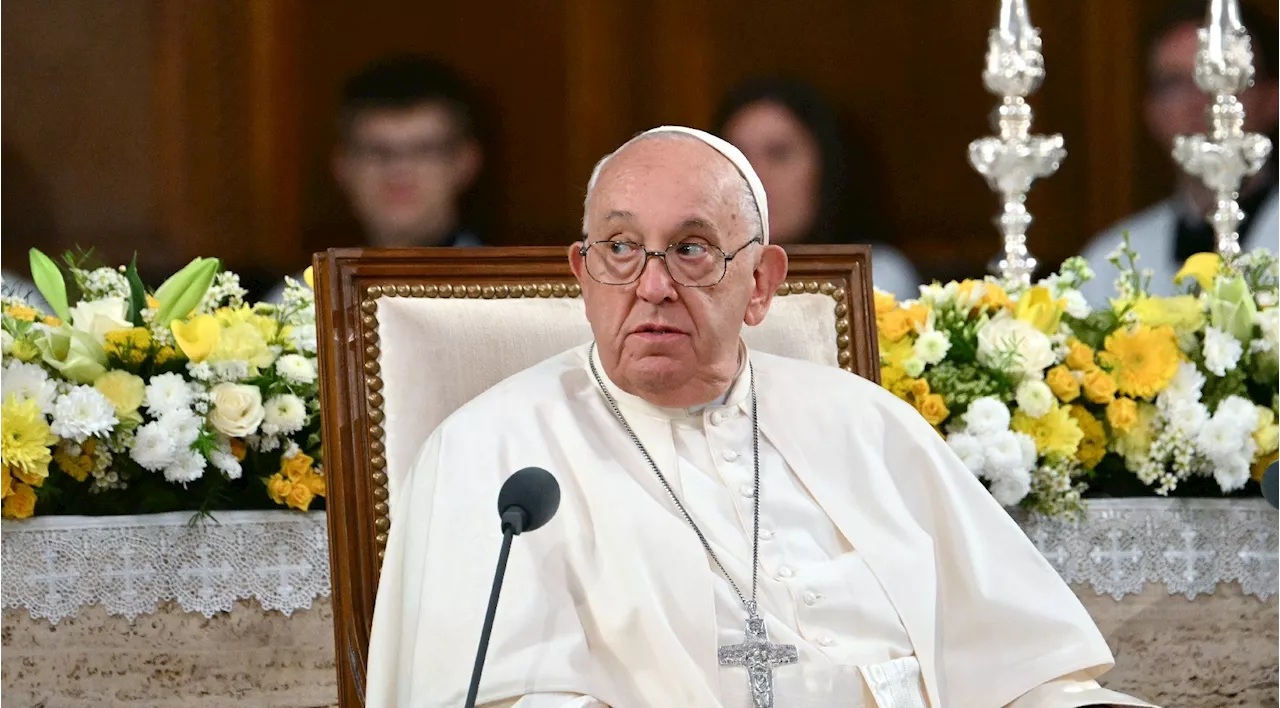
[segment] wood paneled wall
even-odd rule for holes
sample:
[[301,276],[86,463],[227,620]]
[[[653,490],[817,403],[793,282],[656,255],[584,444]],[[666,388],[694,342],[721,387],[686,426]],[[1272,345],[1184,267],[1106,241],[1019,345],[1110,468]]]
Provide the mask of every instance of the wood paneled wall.
[[[479,89],[488,131],[486,171],[471,205],[489,241],[502,244],[553,244],[576,234],[584,182],[594,161],[634,132],[668,121],[707,127],[719,96],[737,81],[759,74],[786,72],[815,82],[843,111],[860,152],[858,184],[880,210],[887,238],[897,242],[929,274],[979,273],[996,248],[995,199],[965,161],[967,142],[990,132],[988,116],[996,100],[981,87],[980,70],[997,2],[934,0],[891,2],[736,0],[477,0],[467,3],[325,0],[6,0],[3,6],[4,254],[8,269],[30,244],[95,246],[109,259],[124,259],[134,250],[155,270],[170,268],[197,254],[217,254],[237,268],[284,273],[301,265],[311,249],[359,242],[358,230],[328,172],[337,89],[345,77],[366,62],[395,51],[428,51],[455,65]],[[1171,184],[1170,160],[1145,136],[1140,120],[1140,30],[1163,4],[1157,0],[1082,0],[1066,3],[1031,2],[1032,19],[1042,29],[1048,79],[1032,100],[1038,132],[1063,132],[1069,154],[1058,174],[1035,185],[1030,197],[1032,250],[1049,262],[1071,255],[1095,230],[1161,196]]]

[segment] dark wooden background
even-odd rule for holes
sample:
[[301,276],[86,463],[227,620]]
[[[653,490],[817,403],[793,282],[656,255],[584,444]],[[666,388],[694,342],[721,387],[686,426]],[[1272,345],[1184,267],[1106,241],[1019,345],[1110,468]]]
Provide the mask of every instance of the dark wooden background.
[[[980,71],[997,0],[804,0],[473,0],[469,2],[355,0],[5,0],[0,15],[3,37],[3,251],[5,269],[24,270],[26,247],[94,246],[106,259],[126,259],[135,250],[148,271],[163,272],[198,254],[222,256],[231,267],[273,275],[302,267],[312,249],[359,243],[357,229],[327,171],[336,92],[344,78],[363,63],[393,51],[414,50],[438,54],[476,84],[484,102],[489,141],[486,175],[473,204],[489,241],[504,245],[565,243],[575,235],[583,187],[593,161],[636,131],[667,121],[707,127],[720,93],[743,77],[783,71],[810,79],[846,113],[860,154],[859,183],[888,227],[883,236],[899,244],[928,275],[980,272],[996,247],[994,198],[965,160],[967,142],[989,133],[988,115],[995,101],[981,86]],[[1046,261],[1058,262],[1104,225],[1160,197],[1171,185],[1170,161],[1142,130],[1140,32],[1162,3],[1157,0],[1032,1],[1032,20],[1042,29],[1048,78],[1033,100],[1038,132],[1062,132],[1069,154],[1058,174],[1036,185],[1030,197],[1032,249]]]

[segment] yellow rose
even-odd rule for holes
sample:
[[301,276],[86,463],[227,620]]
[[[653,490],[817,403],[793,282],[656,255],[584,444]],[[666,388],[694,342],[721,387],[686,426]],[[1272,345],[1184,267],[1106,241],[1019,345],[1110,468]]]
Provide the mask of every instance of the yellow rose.
[[175,320],[170,323],[170,328],[180,349],[191,362],[200,363],[209,357],[219,345],[222,333],[222,328],[214,317],[203,313],[185,321]]
[[34,490],[26,484],[16,484],[10,495],[4,498],[0,512],[5,518],[16,519],[23,519],[31,517],[34,513],[37,499]]
[[1064,403],[1068,403],[1074,400],[1079,396],[1081,391],[1079,382],[1068,368],[1062,364],[1049,369],[1046,375],[1046,383],[1057,398]]
[[1127,433],[1138,419],[1138,411],[1136,402],[1132,399],[1123,397],[1112,399],[1106,406],[1106,417],[1113,430],[1123,433]]
[[1092,469],[1105,457],[1107,450],[1107,438],[1105,430],[1100,422],[1083,406],[1079,404],[1071,405],[1069,412],[1081,430],[1083,435],[1077,450],[1076,457],[1085,468]]
[[1083,383],[1083,390],[1089,401],[1099,404],[1109,403],[1115,395],[1117,387],[1115,379],[1110,374],[1098,367],[1095,367],[1085,372]]
[[1057,332],[1063,314],[1065,310],[1065,301],[1053,298],[1048,288],[1043,286],[1036,286],[1024,293],[1020,298],[1015,307],[1014,314],[1015,318],[1029,323],[1045,334],[1053,334]]
[[875,313],[878,318],[891,311],[896,307],[896,301],[894,295],[880,290],[875,290],[873,294],[874,296]]
[[945,401],[941,395],[937,394],[928,394],[919,402],[918,409],[925,419],[932,425],[937,426],[949,416],[950,410],[945,406]]
[[286,498],[286,502],[288,506],[302,511],[306,511],[314,498],[314,494],[306,484],[299,482],[293,484]]
[[281,472],[288,480],[296,482],[312,472],[313,458],[303,453],[299,453],[282,462]]
[[323,476],[313,472],[303,479],[301,483],[306,485],[314,495],[322,497],[326,496],[327,485]]
[[1207,291],[1212,288],[1214,280],[1220,269],[1221,259],[1216,253],[1197,253],[1188,258],[1173,279],[1176,284],[1181,284],[1184,279],[1188,277],[1194,278],[1202,290]]
[[886,313],[879,321],[879,335],[890,343],[901,341],[912,330],[912,322],[906,310],[899,308]]
[[293,485],[290,481],[284,478],[281,474],[277,473],[268,478],[266,483],[269,497],[277,504],[284,504],[292,489]]
[[13,479],[7,464],[0,466],[0,499],[6,498],[12,494],[13,490]]
[[1188,295],[1172,297],[1144,297],[1134,303],[1131,310],[1140,323],[1153,327],[1171,326],[1177,334],[1191,333],[1202,328],[1205,322],[1205,316],[1199,299]]
[[117,417],[123,419],[141,420],[137,410],[145,398],[145,382],[139,377],[122,370],[111,370],[99,377],[94,383],[94,388],[104,395],[115,406]]
[[1065,362],[1070,369],[1080,371],[1088,370],[1095,365],[1093,348],[1073,338],[1068,341],[1069,348],[1069,352],[1066,358]]

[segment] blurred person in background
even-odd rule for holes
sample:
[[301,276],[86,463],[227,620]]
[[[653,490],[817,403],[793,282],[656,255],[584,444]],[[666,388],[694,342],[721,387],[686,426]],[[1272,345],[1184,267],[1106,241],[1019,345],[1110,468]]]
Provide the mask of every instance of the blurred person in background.
[[[429,57],[410,55],[381,60],[356,74],[344,85],[338,117],[339,139],[332,156],[332,172],[362,226],[365,245],[376,247],[464,247],[484,245],[481,240],[463,221],[462,200],[479,175],[484,155],[475,130],[474,104],[468,87],[452,70]],[[279,287],[267,299],[278,301],[284,286]]]
[[769,199],[770,236],[775,243],[872,243],[873,285],[902,299],[918,296],[919,276],[911,262],[892,246],[883,242],[868,214],[857,214],[860,203],[851,186],[846,150],[837,113],[814,88],[797,80],[786,78],[763,78],[748,81],[728,93],[716,114],[715,132],[742,150],[759,175]]
[[[1106,260],[1127,231],[1133,248],[1140,256],[1139,267],[1152,269],[1151,294],[1170,295],[1176,290],[1172,279],[1186,258],[1196,253],[1215,251],[1215,237],[1205,215],[1215,207],[1216,196],[1201,180],[1178,169],[1176,192],[1162,201],[1115,224],[1094,238],[1082,252],[1098,276],[1081,289],[1091,304],[1102,307],[1113,293],[1117,269]],[[1145,123],[1151,135],[1170,153],[1176,136],[1210,132],[1206,111],[1212,100],[1194,82],[1195,59],[1198,47],[1197,30],[1206,24],[1205,2],[1197,0],[1172,5],[1159,18],[1146,38],[1147,84],[1144,107]],[[1246,216],[1238,228],[1242,248],[1276,247],[1280,221],[1278,217],[1277,169],[1275,146],[1278,108],[1276,68],[1277,48],[1275,23],[1251,6],[1241,4],[1241,20],[1251,35],[1256,84],[1239,96],[1246,112],[1245,130],[1269,135],[1273,142],[1272,156],[1259,172],[1245,179],[1237,199]]]

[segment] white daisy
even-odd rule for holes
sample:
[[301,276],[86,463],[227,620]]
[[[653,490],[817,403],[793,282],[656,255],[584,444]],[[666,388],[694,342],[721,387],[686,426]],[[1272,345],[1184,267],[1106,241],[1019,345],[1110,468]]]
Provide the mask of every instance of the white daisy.
[[178,373],[166,373],[152,377],[145,391],[145,404],[153,416],[159,417],[175,411],[189,409],[193,397],[190,384]]
[[67,393],[58,397],[54,404],[51,428],[52,432],[62,438],[82,442],[92,436],[105,437],[118,422],[115,413],[115,405],[100,392],[89,386],[81,385],[73,388]]
[[177,448],[168,431],[155,422],[141,426],[137,431],[133,445],[129,451],[130,457],[141,466],[146,469],[155,472],[164,469],[173,462]]
[[950,339],[944,331],[930,330],[921,334],[913,346],[915,358],[927,365],[935,364],[943,360],[951,346]]
[[315,383],[317,376],[317,372],[314,360],[297,354],[287,354],[280,357],[276,362],[276,369],[280,376],[290,383],[301,385]]
[[57,391],[56,382],[50,379],[46,371],[39,365],[13,360],[5,365],[0,375],[0,394],[5,400],[14,395],[21,400],[35,400],[43,413],[48,414],[52,412]]
[[205,458],[199,452],[188,450],[177,455],[172,463],[164,469],[164,476],[167,481],[175,483],[184,484],[197,480],[203,475],[206,464]]
[[298,396],[291,394],[282,394],[269,399],[264,407],[263,431],[269,434],[289,435],[302,429],[306,420],[306,411],[304,402]]

